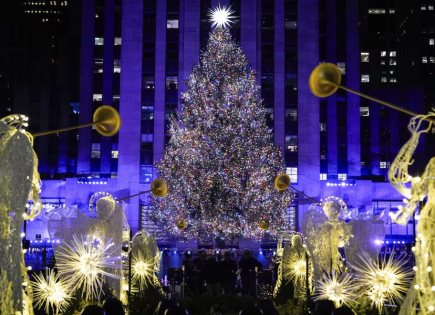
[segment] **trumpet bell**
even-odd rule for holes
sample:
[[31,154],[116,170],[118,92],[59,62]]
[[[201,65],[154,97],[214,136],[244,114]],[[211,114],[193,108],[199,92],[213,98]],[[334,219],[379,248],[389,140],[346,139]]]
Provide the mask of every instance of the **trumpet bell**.
[[313,70],[310,76],[309,81],[309,86],[311,91],[315,96],[320,97],[328,97],[336,92],[341,82],[341,72],[338,67],[334,64],[330,63],[321,63]]
[[165,197],[168,192],[168,187],[166,181],[165,181],[162,179],[155,179],[151,184],[151,190],[152,194],[156,197]]
[[121,120],[118,112],[113,106],[103,105],[96,109],[93,116],[93,122],[97,132],[103,136],[108,137],[112,136],[118,133],[121,125]]
[[275,189],[276,189],[279,191],[285,191],[290,185],[290,178],[287,174],[283,173],[279,174],[278,175],[275,179],[274,184]]

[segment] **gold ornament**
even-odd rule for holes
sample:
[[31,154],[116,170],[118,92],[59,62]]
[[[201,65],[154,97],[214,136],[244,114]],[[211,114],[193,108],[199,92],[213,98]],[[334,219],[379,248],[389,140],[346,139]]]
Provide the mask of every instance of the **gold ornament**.
[[180,218],[176,220],[176,225],[179,230],[184,230],[187,226],[187,224],[185,220],[181,218]]
[[270,225],[269,220],[267,219],[260,219],[259,223],[259,227],[263,230],[268,230]]
[[279,191],[284,191],[290,186],[291,180],[290,182],[290,178],[287,174],[283,173],[281,173],[275,178],[274,185],[275,189],[276,189]]
[[162,179],[155,179],[151,184],[151,190],[152,194],[156,197],[165,197],[168,192],[168,187],[166,182]]
[[311,91],[315,96],[322,97],[328,97],[336,92],[341,82],[341,73],[339,69],[335,64],[329,63],[321,63],[313,70],[310,76],[309,81],[309,86]]

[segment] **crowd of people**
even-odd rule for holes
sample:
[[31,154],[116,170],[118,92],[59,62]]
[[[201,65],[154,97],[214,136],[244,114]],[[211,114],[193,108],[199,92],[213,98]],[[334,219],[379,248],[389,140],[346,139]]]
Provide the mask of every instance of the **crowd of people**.
[[232,295],[239,291],[243,295],[249,295],[254,296],[256,287],[256,273],[262,268],[262,264],[251,255],[250,251],[245,251],[239,262],[234,261],[229,252],[225,252],[222,257],[214,256],[207,257],[206,252],[201,250],[198,257],[193,260],[190,255],[186,255],[183,265],[186,288],[186,294],[192,296],[196,296],[200,294],[207,293],[214,296],[222,294]]

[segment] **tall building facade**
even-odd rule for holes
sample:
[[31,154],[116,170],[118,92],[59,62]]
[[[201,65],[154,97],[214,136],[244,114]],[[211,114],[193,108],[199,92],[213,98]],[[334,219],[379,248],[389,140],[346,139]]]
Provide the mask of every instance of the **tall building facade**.
[[[217,5],[231,5],[238,19],[230,30],[247,57],[250,66],[256,70],[269,126],[273,130],[274,142],[282,148],[288,173],[294,186],[309,196],[318,199],[333,195],[343,198],[351,208],[366,212],[380,201],[400,202],[400,198],[383,178],[376,177],[380,182],[374,182],[372,176],[380,175],[365,165],[374,158],[370,147],[366,147],[365,120],[367,107],[374,111],[375,106],[365,104],[359,97],[341,91],[326,99],[320,99],[312,95],[308,86],[309,75],[318,63],[326,61],[336,63],[343,73],[343,84],[357,90],[364,87],[363,78],[368,71],[364,60],[366,50],[372,59],[372,53],[360,36],[365,2],[328,0],[123,0],[83,0],[81,10],[80,80],[79,119],[81,123],[92,121],[92,112],[103,103],[119,108],[122,126],[118,136],[104,139],[91,129],[81,129],[78,134],[77,176],[63,181],[44,180],[43,193],[44,198],[63,198],[67,204],[85,207],[93,192],[105,190],[121,198],[147,190],[152,179],[156,177],[154,166],[162,157],[168,140],[169,117],[182,107],[180,96],[186,89],[185,82],[207,41],[210,30],[207,13],[208,9]],[[133,231],[149,226],[145,218],[148,210],[147,195],[128,199],[125,210]],[[310,201],[298,196],[291,207],[296,213],[296,221],[292,223],[297,230]],[[383,56],[388,64],[393,56]],[[389,54],[399,48],[388,48]],[[374,128],[380,128],[378,123],[373,123]]]

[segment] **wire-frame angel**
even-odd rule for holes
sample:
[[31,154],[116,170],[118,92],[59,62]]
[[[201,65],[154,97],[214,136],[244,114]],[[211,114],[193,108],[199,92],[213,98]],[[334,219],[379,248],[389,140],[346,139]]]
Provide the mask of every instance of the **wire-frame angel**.
[[[405,143],[392,163],[388,174],[390,182],[397,191],[405,197],[405,205],[393,216],[393,220],[398,223],[403,225],[407,224],[410,218],[414,213],[420,201],[423,201],[426,197],[426,203],[420,211],[420,215],[419,222],[416,229],[417,233],[413,250],[415,255],[415,268],[416,273],[414,281],[414,287],[410,290],[400,313],[409,315],[416,314],[431,314],[435,312],[435,216],[435,157],[432,157],[426,167],[421,177],[414,177],[409,174],[408,170],[408,166],[413,164],[413,155],[419,142],[420,135],[426,133],[433,132],[435,113],[430,111],[427,115],[420,115],[413,117],[408,125],[408,129],[411,133],[411,138]],[[417,304],[420,311],[417,312]]]

